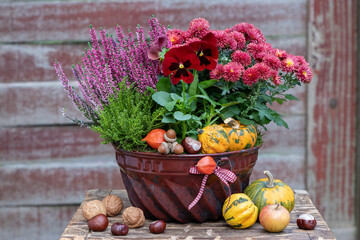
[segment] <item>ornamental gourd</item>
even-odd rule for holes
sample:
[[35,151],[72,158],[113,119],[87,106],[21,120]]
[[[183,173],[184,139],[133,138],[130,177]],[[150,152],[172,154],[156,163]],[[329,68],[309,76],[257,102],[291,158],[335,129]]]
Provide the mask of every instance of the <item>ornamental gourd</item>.
[[295,198],[294,193],[290,187],[286,184],[280,180],[274,179],[271,173],[267,170],[263,172],[268,178],[259,179],[252,182],[244,191],[245,194],[249,196],[249,197],[259,209],[259,212],[261,212],[262,208],[270,204],[280,204],[284,207],[290,212],[292,211],[295,205]]
[[223,127],[219,125],[210,125],[198,130],[198,139],[201,143],[201,151],[206,154],[219,153],[225,152],[228,150],[229,146],[229,141],[228,136]]
[[251,200],[248,196],[243,193],[238,193],[236,194],[232,194],[230,203],[228,205],[229,198],[226,199],[223,208],[223,216],[225,220],[232,228],[241,229],[247,228],[251,226],[256,222],[258,215],[258,209]]
[[228,136],[229,140],[229,151],[234,151],[241,150],[249,148],[251,148],[255,145],[257,137],[257,131],[253,125],[246,125],[240,124],[235,120],[231,118],[229,118],[225,120],[225,124],[221,124],[226,132]]

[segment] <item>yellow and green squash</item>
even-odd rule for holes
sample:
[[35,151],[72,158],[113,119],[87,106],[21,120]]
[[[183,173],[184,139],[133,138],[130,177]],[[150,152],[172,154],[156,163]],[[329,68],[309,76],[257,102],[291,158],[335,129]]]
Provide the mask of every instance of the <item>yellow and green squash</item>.
[[251,148],[255,145],[257,137],[257,132],[256,128],[252,125],[245,125],[241,124],[237,121],[231,118],[224,120],[225,124],[221,124],[228,136],[229,142],[229,151],[236,151]]
[[280,180],[274,179],[271,173],[267,170],[263,173],[268,177],[253,181],[244,191],[244,192],[253,202],[258,208],[260,213],[262,209],[265,205],[275,204],[280,204],[284,207],[290,212],[292,211],[295,205],[295,198],[293,190],[286,184]]
[[214,124],[216,125],[210,125],[198,130],[198,139],[201,143],[201,151],[205,154],[220,153],[228,151],[229,145],[229,139],[227,134],[222,126],[218,125]]
[[223,205],[223,216],[226,222],[233,228],[238,229],[242,229],[247,228],[251,226],[256,222],[258,215],[258,209],[251,200],[248,196],[242,193],[238,193],[236,194],[232,194],[230,202],[228,205],[229,198],[226,199]]

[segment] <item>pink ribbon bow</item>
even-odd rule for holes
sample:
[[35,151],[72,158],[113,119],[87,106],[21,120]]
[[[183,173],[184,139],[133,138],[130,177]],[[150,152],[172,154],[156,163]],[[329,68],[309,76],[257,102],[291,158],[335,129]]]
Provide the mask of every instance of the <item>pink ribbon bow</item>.
[[[229,191],[229,199],[228,204],[230,203],[231,193],[231,188],[230,190],[229,182],[234,183],[237,177],[234,173],[229,170],[221,168],[218,165],[213,172],[217,177],[218,176],[221,181],[228,187]],[[202,181],[201,186],[199,192],[196,197],[190,205],[189,204],[188,210],[195,206],[202,196],[202,195],[204,191],[207,180],[209,176],[210,175],[205,175]],[[192,174],[203,174],[195,167],[197,166],[194,166],[190,168],[189,172]],[[227,209],[228,205],[226,208]]]

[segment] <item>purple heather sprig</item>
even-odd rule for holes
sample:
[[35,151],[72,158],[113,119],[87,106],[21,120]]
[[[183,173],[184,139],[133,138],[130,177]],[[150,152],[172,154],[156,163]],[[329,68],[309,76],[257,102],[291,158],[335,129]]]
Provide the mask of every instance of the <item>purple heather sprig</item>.
[[[149,87],[156,88],[159,65],[158,61],[149,59],[147,54],[149,49],[149,45],[146,40],[142,26],[138,26],[135,36],[130,32],[125,35],[120,26],[116,26],[116,34],[118,39],[108,35],[104,29],[100,29],[100,43],[94,27],[90,26],[90,31],[91,41],[87,50],[83,53],[82,62],[73,66],[73,73],[79,85],[83,98],[76,94],[75,90],[69,86],[69,82],[61,68],[60,63],[56,62],[54,65],[59,78],[68,94],[78,109],[84,113],[84,116],[93,121],[97,119],[92,117],[96,112],[108,103],[108,99],[109,95],[114,94],[118,89],[119,83],[125,79],[127,84],[137,88],[139,91],[144,92]],[[166,34],[166,29],[160,25],[156,18],[152,17],[149,21],[149,35],[151,40]]]

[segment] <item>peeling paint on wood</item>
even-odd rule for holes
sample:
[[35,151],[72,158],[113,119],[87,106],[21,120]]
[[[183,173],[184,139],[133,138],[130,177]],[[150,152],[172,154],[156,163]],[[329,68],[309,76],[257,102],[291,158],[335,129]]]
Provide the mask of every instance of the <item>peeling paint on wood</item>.
[[[215,29],[221,29],[228,28],[237,23],[243,21],[250,22],[263,30],[265,35],[305,35],[306,31],[306,0],[274,0],[270,2],[266,2],[259,0],[228,1],[208,0],[191,1],[187,0],[165,1],[156,0],[152,1],[137,1],[80,2],[71,2],[67,1],[57,2],[30,2],[25,4],[20,2],[0,4],[0,41],[7,42],[53,40],[88,40],[88,26],[92,24],[97,27],[114,28],[118,23],[125,29],[135,29],[136,24],[146,25],[149,17],[154,14],[159,18],[161,23],[179,28],[187,28],[190,21],[194,18],[205,17]],[[288,17],[291,11],[291,18]]]
[[2,164],[0,167],[0,180],[1,184],[0,191],[0,207],[19,206],[23,205],[30,206],[53,205],[62,205],[78,203],[82,200],[83,195],[87,189],[96,188],[108,188],[125,189],[121,178],[120,169],[116,163],[115,157],[112,153],[111,155],[96,155],[79,158],[72,158],[55,160],[39,161],[35,163]]
[[356,48],[355,44],[356,32],[355,18],[356,14],[356,0],[341,1],[328,0],[310,0],[309,48],[309,58],[314,74],[314,80],[308,88],[308,142],[307,147],[308,153],[307,188],[315,204],[326,220],[332,225],[348,225],[354,223],[354,180],[355,158],[355,106],[356,94],[355,90],[356,72]]
[[107,145],[101,144],[101,137],[88,128],[76,126],[50,126],[28,127],[18,127],[0,128],[0,161],[3,162],[13,163],[22,162],[32,162],[47,159],[61,159],[86,156],[106,154],[114,154],[113,147],[109,144]]

